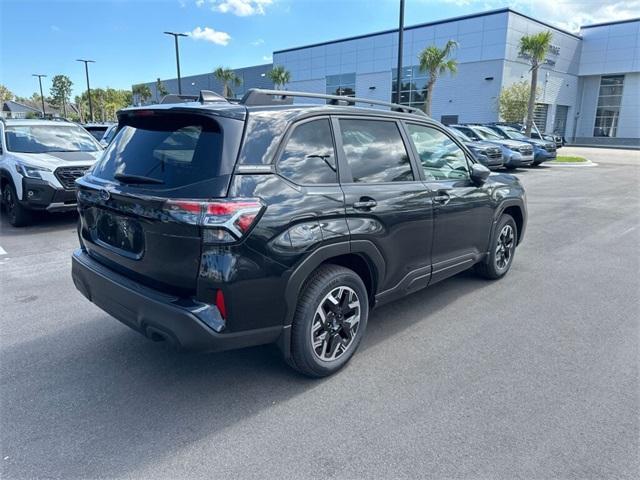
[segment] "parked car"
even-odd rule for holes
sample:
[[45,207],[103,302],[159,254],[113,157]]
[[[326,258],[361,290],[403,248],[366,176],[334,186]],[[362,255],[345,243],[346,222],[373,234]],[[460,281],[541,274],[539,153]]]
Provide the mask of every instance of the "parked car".
[[100,141],[111,124],[105,123],[89,123],[82,125],[97,141]]
[[70,122],[8,119],[0,122],[0,183],[2,203],[10,223],[15,226],[22,226],[30,224],[33,210],[43,210],[51,212],[72,210],[76,209],[76,191],[74,182],[92,166],[102,153],[102,148],[96,140],[80,126]]
[[[120,131],[94,169],[77,181],[80,218],[79,234],[80,248],[72,254],[73,283],[87,298],[119,320],[153,340],[165,340],[183,349],[218,350],[276,342],[288,362],[302,373],[319,378],[337,371],[351,358],[364,336],[370,309],[433,284],[475,265],[480,275],[495,280],[507,274],[525,231],[527,212],[523,187],[515,176],[491,172],[473,158],[470,151],[441,125],[414,108],[367,99],[296,92],[250,90],[239,103],[229,103],[203,91],[199,102],[128,108],[119,112]],[[335,104],[281,105],[282,96],[324,99]],[[350,106],[345,102],[386,106],[389,110]]]
[[99,142],[105,149],[112,140],[114,138],[117,131],[117,124],[111,124],[107,129],[102,137]]
[[533,148],[528,142],[521,142],[505,139],[492,130],[482,126],[476,125],[453,125],[450,127],[457,131],[461,132],[474,141],[484,141],[498,145],[502,148],[503,158],[503,163],[505,168],[511,170],[520,167],[532,165],[534,159]]
[[[540,133],[534,123],[533,125],[534,127],[531,132],[531,138],[544,140],[550,142],[555,142],[557,150],[558,149],[565,145],[565,140],[561,135],[553,133]],[[498,125],[507,126],[514,128],[524,134],[526,130],[526,126],[524,124],[515,122],[496,122],[492,124]]]
[[534,158],[533,165],[539,165],[544,162],[550,160],[555,159],[557,155],[556,143],[548,141],[531,138],[526,136],[518,130],[512,127],[497,125],[488,125],[485,127],[494,131],[504,139],[507,139],[526,142],[532,145],[534,149]]
[[473,140],[461,131],[454,128],[449,128],[449,131],[454,135],[469,148],[479,162],[489,168],[498,168],[504,166],[504,161],[502,147],[494,143],[488,142],[481,140],[479,141]]

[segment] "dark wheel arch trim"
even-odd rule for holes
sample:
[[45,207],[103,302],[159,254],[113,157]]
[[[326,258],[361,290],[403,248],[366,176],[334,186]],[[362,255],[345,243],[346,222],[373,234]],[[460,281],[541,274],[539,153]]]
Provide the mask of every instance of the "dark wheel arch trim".
[[[359,254],[372,266],[373,285],[379,285],[386,273],[385,261],[377,247],[371,242],[367,240],[354,240],[335,243],[319,247],[294,268],[288,279],[285,291],[285,300],[287,308],[282,334],[276,343],[286,359],[290,357],[291,326],[299,294],[307,277],[320,266],[333,258],[349,254]],[[374,299],[377,292],[371,292]]]
[[[495,229],[499,220],[506,211],[514,207],[518,209],[521,219],[514,218],[517,228],[517,244],[520,244],[526,229],[527,217],[526,208],[523,201],[517,198],[511,198],[503,201],[495,211],[491,233],[491,239]],[[519,225],[519,220],[521,221]]]

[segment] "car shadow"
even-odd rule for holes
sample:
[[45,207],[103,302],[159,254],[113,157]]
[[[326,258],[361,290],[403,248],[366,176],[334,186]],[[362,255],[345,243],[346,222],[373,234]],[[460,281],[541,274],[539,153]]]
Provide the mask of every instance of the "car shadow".
[[[123,326],[97,309],[88,308],[86,318],[72,326],[3,348],[0,366],[3,388],[1,416],[4,443],[3,454],[13,459],[4,465],[6,478],[22,477],[25,468],[68,478],[127,477],[152,459],[170,456],[178,449],[193,444],[314,388],[321,388],[325,382],[342,381],[341,376],[358,375],[356,365],[348,366],[333,378],[314,380],[298,375],[282,361],[275,346],[265,346],[211,354],[180,353],[161,343],[154,343]],[[417,323],[438,320],[438,311],[448,304],[491,284],[468,273],[463,273],[449,280],[372,311],[367,333],[358,353],[366,352]]]
[[3,210],[0,216],[0,231],[2,235],[11,236],[29,235],[35,233],[46,233],[60,230],[64,230],[74,226],[78,220],[77,212],[73,211],[68,212],[54,213],[35,211],[33,213],[33,223],[25,227],[13,227],[9,222]]

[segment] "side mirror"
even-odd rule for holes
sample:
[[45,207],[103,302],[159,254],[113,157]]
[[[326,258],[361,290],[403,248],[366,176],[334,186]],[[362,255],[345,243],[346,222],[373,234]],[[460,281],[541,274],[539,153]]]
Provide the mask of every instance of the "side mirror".
[[478,163],[474,163],[471,167],[471,180],[478,185],[481,185],[485,183],[491,172],[487,167],[483,165]]

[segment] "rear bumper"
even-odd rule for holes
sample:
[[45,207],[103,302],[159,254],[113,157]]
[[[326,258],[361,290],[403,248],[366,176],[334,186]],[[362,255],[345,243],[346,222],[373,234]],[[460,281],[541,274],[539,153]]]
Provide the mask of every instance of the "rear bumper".
[[167,340],[180,349],[207,351],[217,351],[270,343],[276,341],[283,331],[282,326],[272,327],[239,332],[223,333],[225,327],[224,320],[215,306],[169,295],[142,285],[107,268],[93,259],[80,248],[74,252],[72,258],[72,275],[75,286],[86,298],[124,324],[153,340]]

